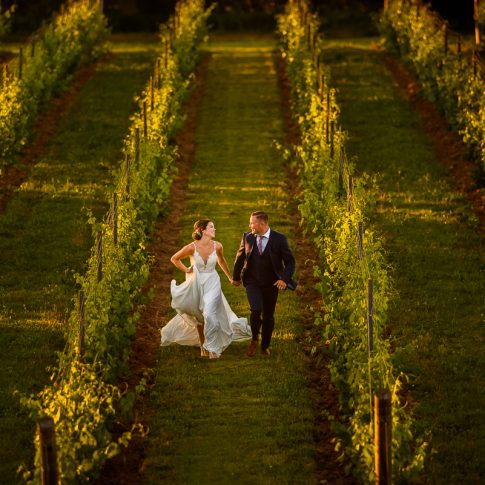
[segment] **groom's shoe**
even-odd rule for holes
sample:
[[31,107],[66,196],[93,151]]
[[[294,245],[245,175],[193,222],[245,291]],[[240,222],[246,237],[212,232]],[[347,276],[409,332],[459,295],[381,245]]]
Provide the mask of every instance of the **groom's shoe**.
[[262,349],[261,352],[262,355],[267,355],[267,356],[271,354],[271,353],[269,349],[270,348],[264,348],[266,349]]
[[246,352],[246,356],[249,357],[253,357],[255,356],[257,351],[258,341],[256,340],[252,340],[249,345]]

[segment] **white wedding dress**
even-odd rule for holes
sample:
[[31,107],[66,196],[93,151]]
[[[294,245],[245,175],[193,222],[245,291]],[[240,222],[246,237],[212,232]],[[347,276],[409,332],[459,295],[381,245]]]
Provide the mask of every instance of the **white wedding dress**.
[[212,352],[219,356],[232,341],[252,339],[251,329],[246,318],[238,318],[231,309],[221,289],[220,277],[216,270],[217,256],[214,242],[214,250],[205,262],[199,254],[194,243],[194,255],[190,257],[193,271],[186,274],[186,281],[177,286],[175,279],[171,283],[172,307],[177,311],[177,315],[168,322],[161,330],[161,346],[177,343],[182,345],[199,346],[200,342],[196,326],[203,323],[205,340],[203,347],[208,351]]

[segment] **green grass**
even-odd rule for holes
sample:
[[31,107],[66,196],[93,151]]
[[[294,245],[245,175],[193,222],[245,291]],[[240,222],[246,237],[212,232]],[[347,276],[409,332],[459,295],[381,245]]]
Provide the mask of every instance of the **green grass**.
[[[253,360],[245,357],[247,342],[231,344],[218,362],[209,362],[198,357],[198,349],[176,346],[162,348],[157,371],[157,380],[151,396],[156,415],[150,426],[148,457],[144,466],[144,483],[202,484],[209,483],[313,483],[315,464],[313,434],[314,418],[307,380],[306,360],[296,338],[300,333],[301,311],[297,295],[286,291],[280,295],[277,307],[275,332],[271,346],[273,353],[268,359],[258,354]],[[247,230],[250,212],[263,208],[270,213],[270,227],[288,234],[291,245],[293,224],[286,211],[289,201],[284,189],[284,172],[280,158],[272,147],[273,139],[283,141],[283,123],[272,53],[274,42],[270,37],[238,37],[217,37],[209,46],[213,56],[209,65],[196,135],[196,155],[187,193],[188,204],[184,217],[180,245],[189,242],[193,221],[203,217],[213,218],[217,229],[216,239],[223,243],[225,255],[231,268],[243,231]],[[249,317],[249,308],[243,287],[233,288],[222,274],[223,290],[234,311],[240,316]],[[184,276],[178,271],[175,278],[181,282]]]
[[131,113],[136,109],[134,97],[144,87],[154,63],[157,40],[155,36],[137,39],[116,37],[110,47],[115,56],[99,65],[95,74],[82,89],[78,97],[61,119],[57,130],[26,181],[14,195],[4,215],[0,216],[0,360],[0,474],[3,483],[17,483],[16,470],[21,463],[30,466],[34,452],[32,444],[34,425],[20,408],[15,391],[26,394],[38,391],[48,382],[48,367],[56,364],[56,352],[63,348],[66,322],[76,291],[73,272],[82,273],[93,242],[90,228],[87,224],[87,215],[90,210],[99,218],[106,214],[109,194],[121,156],[122,141],[129,127]]
[[483,328],[485,311],[485,248],[469,204],[454,189],[446,169],[436,158],[433,148],[425,135],[418,115],[411,109],[384,66],[380,54],[370,46],[375,39],[327,40],[324,51],[324,62],[330,67],[332,83],[338,90],[338,102],[342,110],[341,123],[349,135],[347,147],[349,155],[357,157],[356,170],[379,175],[378,201],[374,217],[377,227],[385,235],[388,258],[394,269],[395,285],[399,295],[390,308],[389,320],[396,349],[394,359],[397,368],[407,373],[411,379],[408,396],[416,421],[416,433],[432,432],[432,453],[427,462],[424,479],[425,483],[445,483],[449,484],[478,483],[485,467],[485,352]]

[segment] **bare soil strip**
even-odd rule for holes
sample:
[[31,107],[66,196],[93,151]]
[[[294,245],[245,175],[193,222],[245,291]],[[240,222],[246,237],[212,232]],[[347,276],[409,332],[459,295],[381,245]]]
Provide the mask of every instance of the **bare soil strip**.
[[[326,352],[319,329],[314,325],[314,313],[307,310],[304,316],[305,337],[301,343],[304,350],[309,357],[309,366],[311,390],[311,395],[316,411],[315,434],[317,465],[317,478],[319,484],[349,484],[358,483],[351,477],[345,475],[344,467],[348,462],[339,461],[339,455],[335,450],[335,434],[332,430],[327,415],[330,415],[338,419],[339,409],[338,393],[331,380],[328,364],[330,357]],[[298,210],[297,203],[300,197],[297,181],[299,177],[288,169],[286,182],[292,195],[291,199],[296,202],[291,205],[294,223],[294,231],[296,242],[294,250],[296,259],[299,263],[298,277],[305,283],[305,291],[300,292],[301,308],[311,308],[322,310],[321,297],[315,289],[317,282],[313,272],[315,266],[319,264],[316,258],[317,252],[310,238],[305,236],[299,223],[301,217]],[[287,144],[291,147],[296,146],[300,141],[298,128],[292,120],[290,102],[290,87],[282,59],[278,56],[276,64],[281,95],[282,110],[285,120],[285,127]],[[309,355],[315,346],[317,353],[312,356]]]
[[[154,234],[148,252],[156,258],[144,290],[146,295],[150,290],[155,296],[141,310],[134,341],[131,349],[129,361],[130,373],[125,378],[126,386],[132,390],[143,377],[147,377],[149,388],[152,384],[156,365],[160,352],[160,336],[161,318],[170,306],[171,297],[168,290],[173,273],[170,257],[178,248],[181,229],[180,221],[186,205],[186,189],[195,150],[195,128],[198,110],[203,92],[204,77],[209,56],[203,59],[196,73],[192,94],[184,107],[186,119],[176,138],[176,144],[178,148],[178,173],[171,186],[169,202],[170,212],[156,223]],[[144,462],[145,452],[145,440],[143,436],[135,436],[126,449],[107,464],[98,480],[99,484],[131,484],[140,483],[140,468]],[[134,414],[136,422],[148,427],[154,409],[150,402],[149,391],[137,401]]]

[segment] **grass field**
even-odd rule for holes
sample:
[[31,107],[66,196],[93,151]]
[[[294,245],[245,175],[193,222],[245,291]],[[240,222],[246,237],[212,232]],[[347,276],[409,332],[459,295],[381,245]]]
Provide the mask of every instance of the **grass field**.
[[88,212],[99,218],[107,211],[109,188],[114,182],[113,172],[121,160],[122,140],[128,129],[130,115],[135,109],[134,96],[144,87],[153,66],[157,40],[155,36],[136,37],[116,37],[110,46],[113,56],[99,64],[95,73],[65,112],[55,132],[26,180],[14,195],[5,213],[0,216],[0,361],[1,369],[0,385],[0,474],[3,483],[18,483],[14,473],[21,462],[30,465],[33,455],[34,425],[20,408],[15,391],[25,394],[36,392],[46,384],[50,373],[47,368],[56,364],[55,353],[63,348],[65,325],[75,292],[74,272],[82,273],[93,242],[90,228],[87,224]]
[[328,39],[324,51],[324,62],[330,67],[332,83],[338,90],[342,127],[349,132],[348,150],[350,157],[357,157],[356,170],[379,175],[378,199],[374,217],[376,225],[386,238],[386,250],[393,269],[395,284],[399,296],[392,304],[389,319],[395,351],[394,360],[396,367],[410,376],[409,395],[412,410],[416,417],[416,432],[420,434],[430,431],[432,451],[427,463],[424,479],[426,483],[479,483],[485,468],[485,392],[485,353],[483,328],[485,311],[485,248],[469,203],[456,190],[444,164],[438,160],[432,144],[426,137],[419,117],[411,108],[383,64],[381,55],[373,45],[378,39]]
[[[301,333],[301,309],[294,294],[287,292],[280,295],[276,315],[276,327],[272,345],[273,354],[268,358],[259,355],[250,360],[244,356],[247,343],[235,343],[225,350],[219,362],[201,361],[197,349],[177,346],[162,348],[157,373],[157,382],[152,394],[152,402],[157,414],[151,426],[149,455],[144,467],[144,483],[251,483],[313,483],[315,470],[313,432],[314,416],[306,378],[307,373],[305,357],[295,338]],[[287,214],[288,197],[285,192],[283,163],[272,146],[274,140],[283,141],[283,122],[272,56],[274,41],[269,37],[249,38],[224,36],[210,43],[212,58],[209,65],[196,135],[196,157],[189,183],[188,202],[180,244],[189,242],[193,221],[203,217],[213,218],[217,229],[216,238],[223,243],[227,261],[231,267],[242,234],[247,228],[250,213],[258,208],[270,212],[270,226],[289,235],[290,245],[294,240],[289,229],[294,226]],[[238,316],[249,317],[248,305],[243,288],[232,288],[223,274],[223,291]],[[176,279],[181,282],[183,275],[177,272]]]

